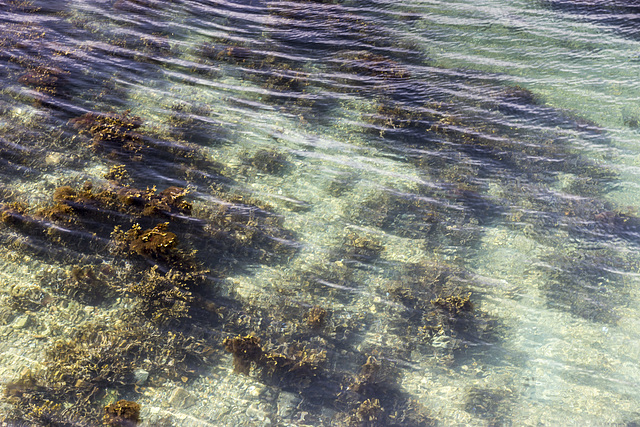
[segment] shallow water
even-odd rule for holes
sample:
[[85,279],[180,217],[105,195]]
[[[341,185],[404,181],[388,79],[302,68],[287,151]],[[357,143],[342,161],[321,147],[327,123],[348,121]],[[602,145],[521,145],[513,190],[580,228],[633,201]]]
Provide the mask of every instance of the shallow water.
[[71,0],[0,3],[0,162],[0,238],[5,249],[0,256],[0,377],[4,386],[3,421],[11,425],[93,425],[120,415],[116,400],[136,401],[144,425],[634,425],[637,421],[640,308],[638,243],[640,239],[638,74],[640,47],[634,2],[516,1],[451,1],[359,2]]

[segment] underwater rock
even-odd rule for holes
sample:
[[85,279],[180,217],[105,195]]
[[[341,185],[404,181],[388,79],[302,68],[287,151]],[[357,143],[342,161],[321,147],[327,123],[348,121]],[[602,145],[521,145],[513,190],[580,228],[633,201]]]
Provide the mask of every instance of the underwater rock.
[[134,379],[136,385],[143,385],[147,380],[149,376],[149,372],[143,369],[137,369],[133,371],[133,375]]
[[181,387],[177,387],[171,394],[169,399],[169,403],[172,408],[180,409],[184,409],[194,405],[197,401],[196,397],[191,394]]
[[21,315],[16,318],[11,325],[13,329],[23,329],[27,327],[31,322],[31,319],[29,315]]

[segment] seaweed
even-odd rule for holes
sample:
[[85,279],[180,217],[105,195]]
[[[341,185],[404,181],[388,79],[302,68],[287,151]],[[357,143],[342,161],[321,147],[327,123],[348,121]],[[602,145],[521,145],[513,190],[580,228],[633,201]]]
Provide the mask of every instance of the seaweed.
[[557,254],[545,258],[548,278],[542,287],[549,307],[565,311],[582,318],[607,324],[616,324],[620,317],[620,309],[626,306],[628,302],[628,292],[624,287],[626,280],[624,275],[616,272],[625,271],[637,268],[637,262],[632,261],[610,249],[602,249],[579,252],[570,251],[561,255]]
[[294,235],[283,227],[283,217],[270,213],[271,207],[252,198],[223,192],[219,186],[212,190],[214,195],[220,197],[221,201],[203,210],[200,216],[206,219],[204,230],[207,236],[212,238],[209,242],[212,246],[213,253],[226,257],[233,256],[252,257],[263,262],[276,261],[293,256],[298,251],[298,246],[294,240]]
[[118,402],[108,406],[106,413],[99,404],[109,389],[119,396],[133,392],[137,384],[134,372],[141,367],[149,373],[149,383],[160,383],[167,379],[187,380],[199,374],[192,368],[203,363],[214,353],[214,349],[205,342],[194,337],[172,332],[162,333],[134,316],[124,316],[114,327],[96,323],[90,323],[77,329],[70,338],[52,343],[43,362],[46,368],[38,373],[27,372],[6,388],[7,398],[14,406],[7,419],[30,421],[42,426],[46,419],[54,420],[61,425],[97,425],[108,419],[103,416],[109,413],[111,422],[116,423],[119,417],[129,421],[135,421],[135,405]]
[[341,391],[337,397],[337,401],[342,410],[335,415],[331,423],[340,426],[358,427],[373,426],[397,426],[408,425],[425,427],[435,425],[435,421],[426,409],[414,401],[408,399],[393,380],[397,375],[395,365],[384,359],[380,361],[372,356],[368,356],[366,362],[361,366],[360,371],[356,376],[346,378]]
[[39,286],[35,284],[15,284],[10,286],[9,291],[9,304],[12,308],[21,312],[37,311],[39,310],[51,301],[52,297]]
[[274,175],[280,174],[291,166],[284,155],[272,150],[260,149],[254,155],[247,159],[250,165],[262,172]]
[[[62,223],[84,225],[97,231],[102,230],[100,234],[103,235],[108,226],[118,225],[129,217],[129,221],[145,217],[174,219],[176,215],[189,215],[191,211],[191,204],[183,199],[188,190],[177,187],[169,187],[158,194],[155,188],[143,190],[121,186],[116,184],[94,189],[93,184],[86,182],[82,188],[76,189],[70,186],[64,186],[56,188],[53,194],[54,205],[37,211],[35,217],[44,218]],[[103,226],[97,223],[103,221]]]
[[359,262],[371,262],[377,259],[385,249],[378,239],[365,235],[354,232],[350,232],[346,235],[343,253],[345,259],[358,261]]
[[233,355],[234,371],[249,375],[252,367],[262,369],[262,377],[267,380],[274,381],[279,384],[300,389],[307,388],[320,374],[321,366],[326,360],[326,352],[309,349],[301,343],[293,343],[287,347],[286,351],[282,353],[264,349],[261,345],[261,340],[257,337],[249,335],[232,338],[226,338],[223,342],[225,349]]
[[17,227],[24,225],[26,220],[25,216],[27,211],[27,205],[22,202],[11,202],[4,204],[0,205],[0,222],[8,226]]
[[318,306],[314,306],[307,312],[306,318],[307,324],[314,328],[319,328],[325,323],[328,312],[323,308]]
[[134,427],[141,421],[140,416],[140,406],[138,403],[124,400],[120,400],[108,405],[104,409],[105,413],[103,419],[103,423],[111,427]]
[[145,146],[142,135],[136,130],[142,126],[142,119],[137,116],[131,116],[129,110],[119,113],[114,112],[105,114],[89,112],[79,117],[70,120],[70,124],[79,131],[80,135],[86,135],[91,137],[91,146],[94,150],[111,152],[114,154],[121,154],[125,152],[135,154],[140,152]]
[[464,312],[471,312],[473,309],[473,305],[470,300],[471,292],[469,292],[466,296],[460,295],[450,295],[445,298],[441,297],[431,300],[431,303],[435,306],[444,310],[451,314],[452,316],[456,316]]
[[117,227],[112,234],[115,242],[124,249],[130,253],[135,253],[141,256],[163,261],[170,263],[176,262],[175,250],[178,242],[176,234],[166,230],[170,223],[166,222],[157,225],[151,229],[143,230],[139,224],[135,224],[127,231],[123,232]]
[[435,231],[442,220],[434,203],[427,199],[389,191],[385,191],[362,204],[356,216],[363,224],[380,228],[384,231],[396,234],[402,237],[417,239],[425,238]]
[[19,78],[19,83],[30,87],[43,94],[53,96],[59,95],[62,88],[64,88],[67,83],[64,78],[68,73],[63,72],[62,69],[50,67],[38,66],[28,71]]
[[260,363],[264,355],[264,353],[260,344],[261,340],[257,337],[248,335],[246,337],[238,336],[234,338],[226,338],[223,342],[226,351],[232,353],[233,357],[233,361],[234,371],[240,373],[249,374],[252,364]]
[[384,385],[387,384],[392,376],[389,369],[383,369],[379,361],[374,356],[369,356],[366,362],[361,366],[360,371],[350,382],[347,388],[347,390],[364,396],[371,395],[381,390]]
[[354,413],[349,421],[349,425],[362,426],[371,426],[380,425],[381,418],[383,417],[384,409],[382,408],[378,399],[367,399],[360,404],[355,410]]
[[467,392],[465,404],[465,410],[473,415],[482,419],[490,420],[494,424],[503,425],[506,421],[502,406],[507,397],[507,393],[503,390],[486,388],[473,387]]
[[340,71],[357,75],[375,77],[383,79],[407,79],[412,75],[405,67],[386,56],[373,53],[369,51],[361,50],[363,51],[343,51],[336,54],[333,59],[338,65]]
[[88,305],[99,305],[105,302],[111,302],[117,294],[117,290],[110,282],[103,271],[111,268],[106,266],[96,272],[92,266],[87,265],[83,267],[77,266],[72,267],[63,286],[62,293],[71,298]]
[[462,356],[476,347],[482,348],[486,343],[496,341],[498,325],[495,320],[486,314],[474,308],[474,304],[471,298],[472,293],[466,289],[471,278],[468,272],[458,267],[440,262],[433,262],[406,266],[401,274],[402,279],[394,281],[387,290],[389,298],[403,305],[406,309],[398,313],[397,328],[406,330],[406,339],[419,347],[426,346],[432,351],[441,353],[444,361],[449,357]]
[[328,194],[334,197],[339,197],[343,195],[347,192],[352,191],[359,180],[356,174],[349,172],[348,173],[340,174],[336,175],[329,183],[326,189]]
[[111,181],[116,185],[123,186],[127,184],[130,180],[130,174],[126,169],[126,165],[118,164],[120,165],[115,165],[111,166],[109,172],[105,174],[104,178],[105,178]]
[[191,318],[193,307],[204,307],[210,314],[215,314],[215,308],[208,304],[198,293],[207,283],[207,271],[182,271],[170,270],[164,273],[159,272],[158,266],[155,266],[145,272],[143,276],[133,284],[127,286],[126,291],[138,296],[137,309],[154,323],[167,325],[172,322],[186,318]]

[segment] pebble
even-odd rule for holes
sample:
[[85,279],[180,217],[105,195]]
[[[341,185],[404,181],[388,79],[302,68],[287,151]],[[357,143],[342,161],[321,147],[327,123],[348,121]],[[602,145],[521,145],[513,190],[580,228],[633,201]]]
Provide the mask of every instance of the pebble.
[[16,318],[11,326],[15,329],[22,329],[26,327],[29,323],[31,318],[27,315],[23,315]]
[[301,401],[300,397],[294,393],[286,392],[281,392],[278,397],[277,404],[277,413],[279,417],[283,418],[287,418],[291,416]]
[[251,396],[256,397],[260,396],[263,392],[265,388],[266,387],[262,387],[253,386],[249,387],[248,391]]
[[262,423],[261,425],[270,425],[271,421],[266,412],[260,408],[258,406],[255,402],[249,406],[246,411],[246,415],[250,418],[258,421]]
[[139,368],[140,369],[135,369],[133,373],[136,385],[143,385],[147,380],[149,376],[149,372],[143,369]]
[[177,387],[172,393],[170,398],[169,403],[172,407],[180,409],[188,408],[196,403],[196,398],[191,394],[181,387]]

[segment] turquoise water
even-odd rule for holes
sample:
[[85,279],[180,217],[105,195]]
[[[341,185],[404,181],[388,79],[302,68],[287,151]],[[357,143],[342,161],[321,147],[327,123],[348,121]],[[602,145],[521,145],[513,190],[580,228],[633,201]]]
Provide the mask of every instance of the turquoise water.
[[634,2],[514,1],[333,2],[239,1],[68,1],[0,2],[0,180],[0,297],[0,377],[5,391],[0,412],[7,425],[403,425],[635,425],[638,421],[639,241],[638,90],[640,35]]

